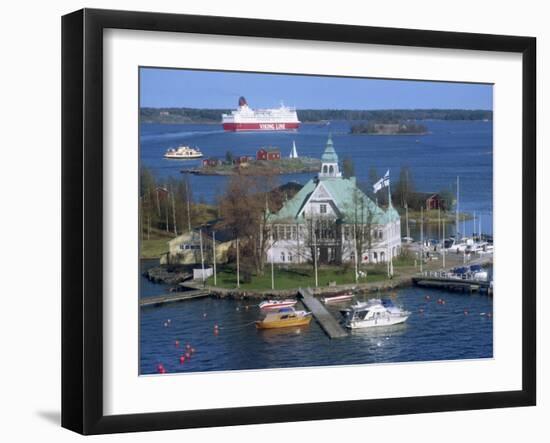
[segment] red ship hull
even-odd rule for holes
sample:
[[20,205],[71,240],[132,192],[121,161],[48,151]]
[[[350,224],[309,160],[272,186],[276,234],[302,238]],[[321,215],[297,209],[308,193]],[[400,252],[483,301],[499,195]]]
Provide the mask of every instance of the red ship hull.
[[226,131],[282,131],[297,130],[300,124],[301,123],[296,122],[292,123],[224,123],[222,128]]

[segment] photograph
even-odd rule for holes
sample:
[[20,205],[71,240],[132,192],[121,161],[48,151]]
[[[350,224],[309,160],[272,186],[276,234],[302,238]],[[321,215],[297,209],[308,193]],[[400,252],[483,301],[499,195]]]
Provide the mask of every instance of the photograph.
[[493,84],[255,72],[244,72],[139,66],[139,220],[139,375],[424,362],[493,359]]

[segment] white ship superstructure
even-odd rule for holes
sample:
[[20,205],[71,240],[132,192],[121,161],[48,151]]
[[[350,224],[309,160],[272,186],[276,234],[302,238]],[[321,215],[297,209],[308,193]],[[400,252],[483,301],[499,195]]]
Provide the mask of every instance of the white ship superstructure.
[[277,131],[294,130],[298,129],[300,122],[295,108],[282,105],[278,108],[270,109],[253,109],[249,107],[245,97],[240,97],[238,108],[229,114],[222,114],[222,123],[224,130],[231,131]]

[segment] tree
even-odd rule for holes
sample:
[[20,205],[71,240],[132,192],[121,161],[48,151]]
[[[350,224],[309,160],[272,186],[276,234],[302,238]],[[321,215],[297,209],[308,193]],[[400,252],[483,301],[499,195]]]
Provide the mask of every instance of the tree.
[[232,152],[228,150],[225,155],[225,161],[230,164],[234,163],[233,162],[234,157]]
[[277,175],[250,176],[241,174],[237,174],[230,177],[225,193],[220,202],[220,214],[222,218],[220,227],[230,230],[235,238],[239,238],[240,244],[240,258],[243,268],[249,265],[254,267],[258,274],[263,274],[267,250],[270,246],[269,240],[270,228],[268,221],[269,212],[274,208],[277,195],[273,190],[276,186]]
[[444,211],[448,211],[452,210],[456,202],[456,197],[454,192],[449,188],[445,188],[441,190],[438,193],[442,201],[441,209]]
[[343,174],[344,178],[349,178],[355,176],[355,171],[354,164],[352,159],[348,157],[347,157],[343,159],[342,168],[343,166]]
[[395,185],[392,186],[392,193],[393,201],[398,203],[401,207],[407,206],[411,207],[413,202],[413,194],[415,193],[415,189],[413,177],[411,170],[408,166],[402,166],[400,170],[399,178]]

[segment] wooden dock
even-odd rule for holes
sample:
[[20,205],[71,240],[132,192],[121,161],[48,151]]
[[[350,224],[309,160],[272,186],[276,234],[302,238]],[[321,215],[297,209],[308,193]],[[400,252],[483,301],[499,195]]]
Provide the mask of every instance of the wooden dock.
[[197,289],[199,290],[194,290],[182,292],[177,292],[170,294],[155,296],[151,297],[147,297],[140,299],[140,307],[157,306],[162,305],[167,303],[178,302],[192,299],[197,298],[205,297],[209,295],[208,291]]
[[425,287],[443,289],[466,292],[485,292],[490,294],[493,292],[489,282],[473,280],[442,277],[428,274],[428,275],[413,277],[413,283],[418,286]]
[[332,339],[346,337],[348,334],[333,316],[318,299],[314,297],[310,289],[299,288],[298,292],[302,302],[312,314],[326,334]]

